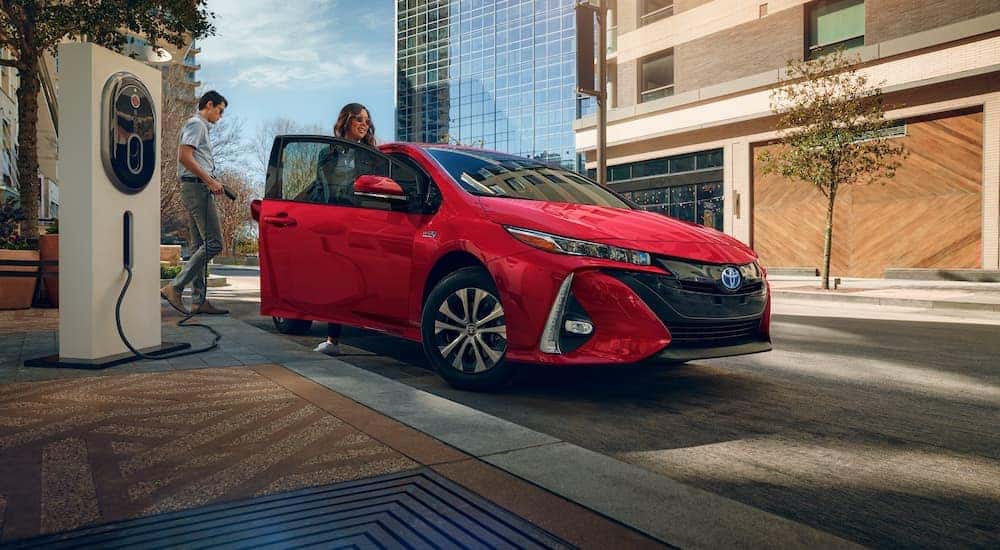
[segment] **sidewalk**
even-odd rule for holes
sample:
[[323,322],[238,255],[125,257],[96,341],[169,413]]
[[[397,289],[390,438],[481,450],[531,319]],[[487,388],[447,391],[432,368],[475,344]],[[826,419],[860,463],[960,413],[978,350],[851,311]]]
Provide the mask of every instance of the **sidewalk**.
[[[867,304],[885,306],[898,306],[931,309],[956,310],[1000,313],[1000,283],[980,283],[956,281],[889,279],[842,278],[837,290],[822,290],[820,277],[770,276],[769,280],[776,303],[789,300],[805,301],[834,302],[842,304]],[[829,286],[835,285],[832,277]]]
[[[329,358],[323,358],[282,338],[228,317],[207,320],[224,335],[219,351],[162,362],[140,361],[97,372],[23,368],[22,360],[55,352],[57,318],[44,309],[33,312],[0,312],[0,542],[20,541],[26,545],[123,543],[142,546],[157,543],[192,546],[310,543],[439,546],[592,547],[762,547],[785,546],[848,547],[852,544],[811,528],[668,479]],[[203,344],[207,339],[200,330],[176,328],[166,316],[163,339]]]

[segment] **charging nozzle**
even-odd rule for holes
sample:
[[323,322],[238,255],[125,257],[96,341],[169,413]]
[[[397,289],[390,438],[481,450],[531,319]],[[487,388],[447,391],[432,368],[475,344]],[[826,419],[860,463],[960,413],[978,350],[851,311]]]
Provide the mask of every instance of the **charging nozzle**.
[[229,200],[234,201],[238,198],[237,197],[235,193],[227,187],[223,186],[223,191],[225,195]]
[[125,211],[123,219],[123,266],[127,271],[133,267],[133,213],[130,211]]

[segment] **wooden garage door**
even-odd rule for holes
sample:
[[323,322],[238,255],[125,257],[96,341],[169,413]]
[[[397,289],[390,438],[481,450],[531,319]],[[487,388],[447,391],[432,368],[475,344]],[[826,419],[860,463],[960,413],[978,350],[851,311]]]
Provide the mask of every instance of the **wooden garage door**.
[[[887,267],[930,268],[981,268],[982,226],[982,157],[983,114],[979,111],[944,114],[908,121],[904,142],[909,152],[895,178],[883,184],[847,187],[837,196],[830,274],[840,276],[881,277]],[[821,267],[826,198],[811,185],[761,173],[759,158],[761,152],[781,145],[769,144],[753,147],[753,245],[767,267]]]

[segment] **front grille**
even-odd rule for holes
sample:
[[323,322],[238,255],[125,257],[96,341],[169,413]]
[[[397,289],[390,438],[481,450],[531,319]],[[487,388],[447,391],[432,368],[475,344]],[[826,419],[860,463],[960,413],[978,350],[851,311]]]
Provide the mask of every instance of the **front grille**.
[[710,322],[692,322],[674,321],[666,325],[672,336],[672,346],[706,347],[733,344],[758,338],[760,317],[751,319],[730,321],[721,320]]
[[735,291],[726,291],[722,289],[714,282],[700,282],[685,280],[678,280],[677,283],[679,287],[686,291],[721,295],[748,294],[760,292],[764,284],[760,281],[746,281],[740,288]]

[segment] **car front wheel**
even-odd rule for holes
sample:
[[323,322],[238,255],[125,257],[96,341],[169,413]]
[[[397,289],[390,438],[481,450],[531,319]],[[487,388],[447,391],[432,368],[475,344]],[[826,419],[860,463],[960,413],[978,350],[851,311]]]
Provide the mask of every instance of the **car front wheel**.
[[481,268],[463,268],[442,279],[430,293],[423,307],[421,327],[424,351],[430,362],[446,381],[457,388],[481,391],[493,390],[507,383],[514,373],[514,366],[505,360],[507,345],[507,330],[504,310],[497,290],[489,274]]
[[271,316],[273,323],[277,331],[282,334],[300,335],[308,332],[312,325],[312,321],[308,320],[295,319]]

